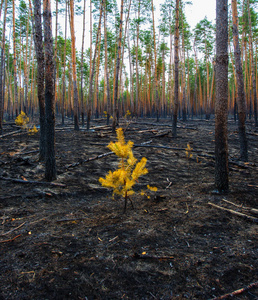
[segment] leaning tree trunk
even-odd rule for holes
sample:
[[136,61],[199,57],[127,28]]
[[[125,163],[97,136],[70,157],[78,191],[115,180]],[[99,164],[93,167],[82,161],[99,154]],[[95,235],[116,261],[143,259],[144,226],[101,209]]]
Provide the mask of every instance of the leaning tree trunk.
[[215,110],[215,184],[218,192],[227,192],[229,187],[228,170],[228,152],[227,129],[227,120],[228,112],[227,114],[228,100],[228,11],[227,0],[216,0],[216,87]]
[[52,28],[51,15],[51,0],[43,0],[43,5],[44,9],[43,14],[44,36],[45,56],[45,98],[46,120],[46,148],[45,171],[45,176],[46,180],[51,181],[56,179],[56,171],[55,148],[55,116],[54,93],[54,73],[53,50]]
[[175,72],[174,87],[174,104],[172,124],[172,137],[176,137],[177,135],[177,121],[178,105],[179,85],[179,72],[178,68],[179,62],[179,16],[179,0],[176,0],[176,21],[175,28],[174,57]]
[[232,6],[233,28],[233,35],[234,51],[235,61],[237,88],[237,95],[238,117],[238,125],[240,145],[240,159],[243,161],[248,161],[248,145],[245,126],[246,114],[246,104],[244,88],[243,72],[242,68],[241,57],[241,52],[239,44],[238,24],[237,5],[237,0],[232,0]]

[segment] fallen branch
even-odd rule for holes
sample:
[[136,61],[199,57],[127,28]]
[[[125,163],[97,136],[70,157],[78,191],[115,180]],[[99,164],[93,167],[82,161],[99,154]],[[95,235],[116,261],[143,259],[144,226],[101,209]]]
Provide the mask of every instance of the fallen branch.
[[245,219],[250,220],[256,223],[258,223],[258,218],[256,218],[252,216],[247,215],[233,210],[231,209],[225,208],[212,203],[208,202],[208,204],[214,207],[219,209],[224,210],[233,214],[239,216],[243,217]]
[[78,162],[71,164],[65,167],[68,168],[66,169],[77,166],[84,163],[98,159],[114,154],[113,152],[106,152],[108,153],[101,154],[87,159],[80,162]]
[[0,234],[0,236],[4,236],[9,234],[18,229],[22,227],[26,222],[25,222],[21,224],[17,227],[11,230],[10,230],[7,232]]
[[216,297],[211,300],[221,300],[229,298],[243,293],[244,292],[249,290],[255,287],[258,287],[258,282],[255,282],[248,285],[248,286],[237,290],[227,294],[217,297]]
[[8,240],[0,241],[0,243],[4,243],[13,241],[22,235],[21,234],[17,235],[17,236],[13,238]]
[[62,187],[66,187],[66,185],[64,184],[51,182],[37,181],[26,180],[18,179],[13,178],[5,177],[0,176],[0,180],[10,181],[13,182],[18,183],[31,184],[35,184],[48,185]]
[[72,218],[70,219],[64,219],[56,220],[56,223],[67,222],[72,222],[76,221],[87,220],[87,218]]
[[[73,167],[77,166],[84,163],[95,160],[108,156],[114,154],[113,152],[108,152],[103,154],[102,154],[83,160],[84,161],[74,163],[67,166],[66,167],[67,169]],[[153,141],[148,141],[138,145],[134,145],[134,147],[141,147],[148,143],[150,143]],[[106,144],[96,143],[90,143],[90,145],[94,145],[107,146]]]
[[174,259],[174,257],[172,256],[159,256],[145,255],[141,254],[143,255],[141,255],[137,253],[134,253],[132,257],[135,259],[148,259],[163,260],[167,260]]
[[255,214],[258,214],[258,209],[247,207],[245,207],[241,205],[236,204],[225,199],[223,199],[221,200],[232,205],[240,208],[246,210]]
[[16,134],[22,131],[22,129],[18,130],[8,133],[1,135],[0,138],[1,138],[12,135]]

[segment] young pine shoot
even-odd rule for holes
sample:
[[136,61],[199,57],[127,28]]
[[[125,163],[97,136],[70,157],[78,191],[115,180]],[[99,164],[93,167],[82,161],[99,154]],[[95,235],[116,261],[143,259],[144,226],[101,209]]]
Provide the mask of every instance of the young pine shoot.
[[29,123],[29,118],[22,110],[20,114],[19,114],[15,120],[15,123],[16,125],[21,127],[22,128],[26,128],[27,126],[28,121]]
[[131,202],[132,206],[133,206],[130,196],[134,194],[133,187],[137,181],[139,177],[148,173],[148,171],[145,167],[147,160],[144,156],[138,163],[137,160],[134,156],[132,151],[133,143],[132,141],[125,142],[124,136],[122,128],[116,129],[117,135],[117,142],[113,143],[112,141],[107,147],[113,152],[114,152],[119,159],[118,169],[113,172],[109,171],[105,178],[98,178],[103,187],[112,188],[113,190],[113,195],[117,194],[122,196],[125,200],[124,209],[125,214],[128,198]]

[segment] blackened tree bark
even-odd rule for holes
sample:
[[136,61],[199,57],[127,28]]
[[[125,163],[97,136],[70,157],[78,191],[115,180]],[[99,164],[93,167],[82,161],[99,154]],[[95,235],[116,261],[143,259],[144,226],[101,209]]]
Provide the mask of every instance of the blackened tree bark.
[[46,180],[51,181],[56,179],[56,171],[55,148],[55,122],[54,99],[54,73],[53,50],[52,28],[51,13],[51,0],[43,0],[43,13],[44,35],[45,61],[45,101],[46,123],[46,147],[45,170],[45,176]]
[[176,137],[177,135],[177,119],[178,109],[179,81],[179,72],[178,68],[179,64],[179,0],[176,0],[176,15],[175,32],[175,36],[174,55],[174,66],[175,70],[174,89],[174,103],[173,107],[172,124],[172,137]]
[[238,117],[238,125],[240,145],[240,160],[244,161],[248,161],[248,145],[245,126],[246,114],[246,104],[244,88],[244,83],[242,66],[241,59],[241,51],[239,43],[238,23],[237,4],[237,0],[232,0],[231,4],[232,4],[233,29],[233,40],[234,48],[235,66],[236,70],[237,88],[237,95]]
[[227,110],[228,104],[228,11],[227,0],[216,0],[216,78],[215,113],[215,186],[220,193],[227,192],[229,187],[228,170],[228,152],[227,129],[227,118],[228,114]]
[[34,40],[36,52],[37,64],[37,89],[39,106],[40,120],[40,144],[39,142],[40,153],[39,158],[42,162],[45,158],[46,148],[46,144],[45,139],[46,141],[45,108],[44,83],[44,73],[45,71],[44,62],[43,39],[42,30],[41,5],[41,0],[34,0]]

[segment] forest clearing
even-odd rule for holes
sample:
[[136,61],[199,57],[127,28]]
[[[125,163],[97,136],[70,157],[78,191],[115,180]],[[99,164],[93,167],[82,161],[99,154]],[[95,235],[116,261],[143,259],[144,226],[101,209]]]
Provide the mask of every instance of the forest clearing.
[[[121,126],[125,131],[125,139],[133,141],[135,145],[133,151],[137,159],[146,156],[149,173],[141,177],[135,187],[136,194],[132,196],[134,209],[128,204],[127,211],[123,215],[123,198],[112,199],[112,191],[102,187],[98,179],[117,167],[116,155],[102,155],[111,151],[106,147],[115,137],[104,119],[94,120],[90,131],[74,131],[72,121],[66,120],[65,128],[57,123],[56,130],[57,180],[48,183],[44,181],[44,165],[39,162],[38,134],[32,135],[22,132],[1,138],[0,155],[1,172],[0,177],[0,220],[1,224],[0,241],[0,299],[211,299],[247,286],[258,281],[257,267],[257,234],[258,156],[257,129],[247,122],[247,130],[250,150],[249,163],[239,163],[239,145],[237,135],[237,125],[233,120],[229,120],[229,150],[230,190],[228,194],[221,195],[214,192],[214,120],[200,120],[178,121],[178,138],[171,139],[171,119],[162,119],[159,124],[153,119],[121,121]],[[258,299],[258,290],[256,285],[233,299]],[[159,191],[141,195],[140,190],[146,190],[147,184],[157,187]],[[188,142],[192,149],[192,157],[188,159],[185,152]],[[4,124],[6,134],[15,130],[10,124]],[[214,205],[245,214],[239,215],[223,210]],[[10,179],[21,180],[16,182]]]

